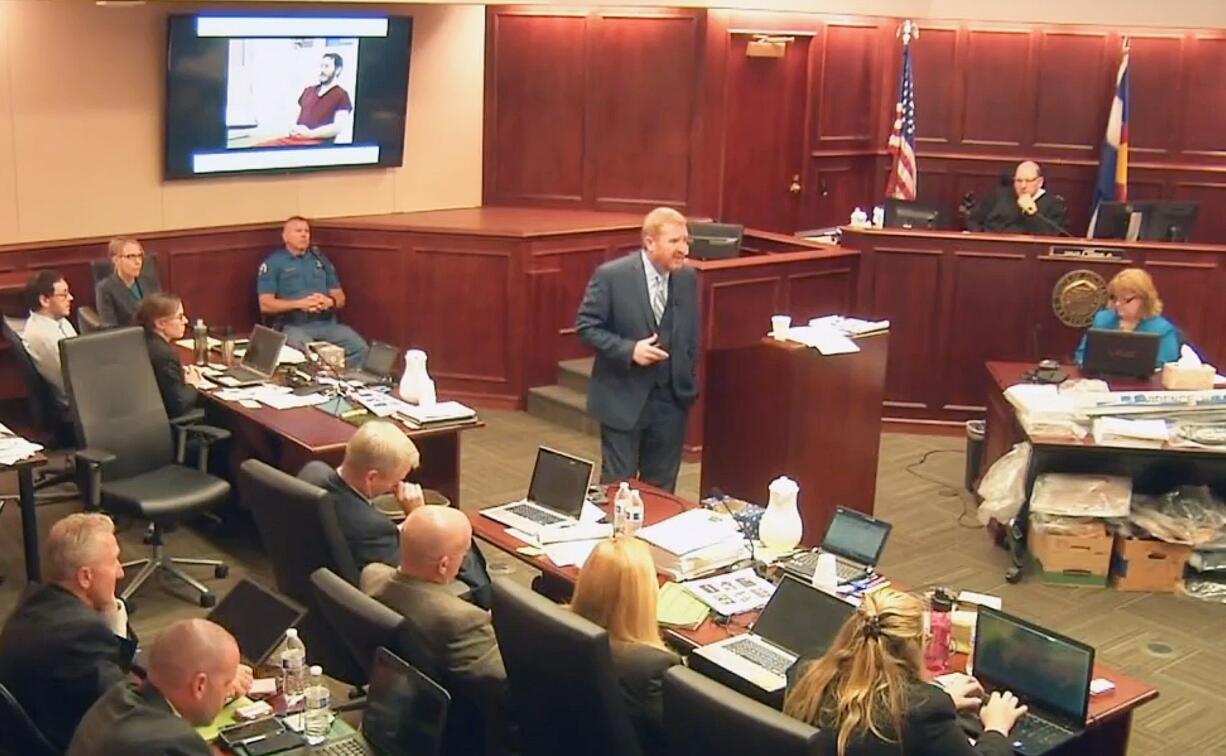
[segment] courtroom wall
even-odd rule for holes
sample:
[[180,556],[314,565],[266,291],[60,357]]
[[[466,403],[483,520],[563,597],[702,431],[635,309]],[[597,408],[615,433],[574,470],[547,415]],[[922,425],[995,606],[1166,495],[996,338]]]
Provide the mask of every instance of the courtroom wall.
[[[482,6],[389,4],[381,9],[415,17],[404,166],[396,169],[372,169],[278,177],[269,176],[162,182],[162,160],[166,14],[214,8],[234,11],[234,4],[152,4],[129,7],[99,7],[92,3],[0,0],[0,244],[268,221],[294,214],[319,217],[470,206],[480,204],[484,17]],[[302,6],[274,4],[272,9],[290,11]]]

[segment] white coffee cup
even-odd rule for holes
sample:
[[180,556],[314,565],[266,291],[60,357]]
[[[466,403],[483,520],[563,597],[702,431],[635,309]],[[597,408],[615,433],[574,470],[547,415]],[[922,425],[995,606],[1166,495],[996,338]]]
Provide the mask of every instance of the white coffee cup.
[[834,553],[824,552],[819,555],[814,574],[811,582],[814,587],[833,595],[837,595],[838,578],[837,573],[837,563]]
[[771,333],[775,339],[782,340],[786,338],[787,332],[791,325],[791,316],[787,315],[773,315],[771,318],[771,324],[772,328]]

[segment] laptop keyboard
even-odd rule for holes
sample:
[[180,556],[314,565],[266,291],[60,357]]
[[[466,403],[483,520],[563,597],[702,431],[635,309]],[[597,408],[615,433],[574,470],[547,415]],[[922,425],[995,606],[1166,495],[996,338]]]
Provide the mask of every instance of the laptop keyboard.
[[[811,579],[815,571],[820,552],[806,551],[795,555],[788,560],[788,570],[802,574]],[[846,562],[836,558],[836,575],[840,582],[846,582],[857,578],[865,574],[865,569],[859,565]]]
[[527,504],[517,504],[507,508],[506,511],[529,520],[537,524],[546,526],[558,523],[564,521],[566,518],[546,512],[536,507],[531,506]]
[[241,366],[237,366],[227,371],[225,375],[240,381],[261,381],[265,379],[265,376],[251,369]]
[[1039,747],[1053,746],[1068,738],[1070,732],[1052,723],[1038,717],[1027,714],[1019,720],[1010,734],[1011,738],[1023,741],[1029,745]]
[[793,663],[793,659],[766,647],[761,643],[747,637],[729,644],[725,648],[738,656],[742,657],[771,672],[780,676],[785,675],[788,669]]
[[374,754],[361,739],[354,737],[325,744],[319,747],[310,749],[309,753],[313,756],[374,756]]

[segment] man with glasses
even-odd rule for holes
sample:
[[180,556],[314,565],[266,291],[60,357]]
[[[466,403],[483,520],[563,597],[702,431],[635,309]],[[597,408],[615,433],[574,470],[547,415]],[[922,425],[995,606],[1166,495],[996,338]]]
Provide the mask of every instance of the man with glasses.
[[26,286],[25,295],[31,313],[21,334],[25,347],[39,373],[50,385],[61,408],[67,408],[68,404],[61,366],[58,344],[60,340],[76,336],[77,332],[69,320],[73,298],[67,283],[57,270],[42,270],[33,275]]
[[1014,173],[1011,192],[1007,187],[998,188],[995,193],[978,204],[968,219],[969,230],[1040,235],[1065,235],[1067,210],[1063,198],[1045,191],[1041,167],[1033,161],[1024,161],[1018,165]]
[[113,273],[95,284],[95,299],[99,317],[107,326],[128,326],[133,324],[136,312],[144,298],[161,290],[155,274],[144,266],[145,254],[140,242],[132,238],[113,238],[108,244],[108,252],[113,264]]

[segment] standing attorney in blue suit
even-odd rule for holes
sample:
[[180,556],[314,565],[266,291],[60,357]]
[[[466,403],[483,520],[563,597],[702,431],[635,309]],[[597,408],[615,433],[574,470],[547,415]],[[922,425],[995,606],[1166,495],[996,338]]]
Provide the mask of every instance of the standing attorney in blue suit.
[[645,217],[642,229],[643,249],[599,266],[589,281],[576,321],[579,338],[597,352],[588,397],[588,412],[601,422],[602,463],[601,482],[606,483],[635,477],[668,491],[675,490],[689,408],[698,394],[696,373],[699,348],[699,316],[697,274],[684,264],[689,253],[688,229],[684,216],[670,208],[656,208]]

